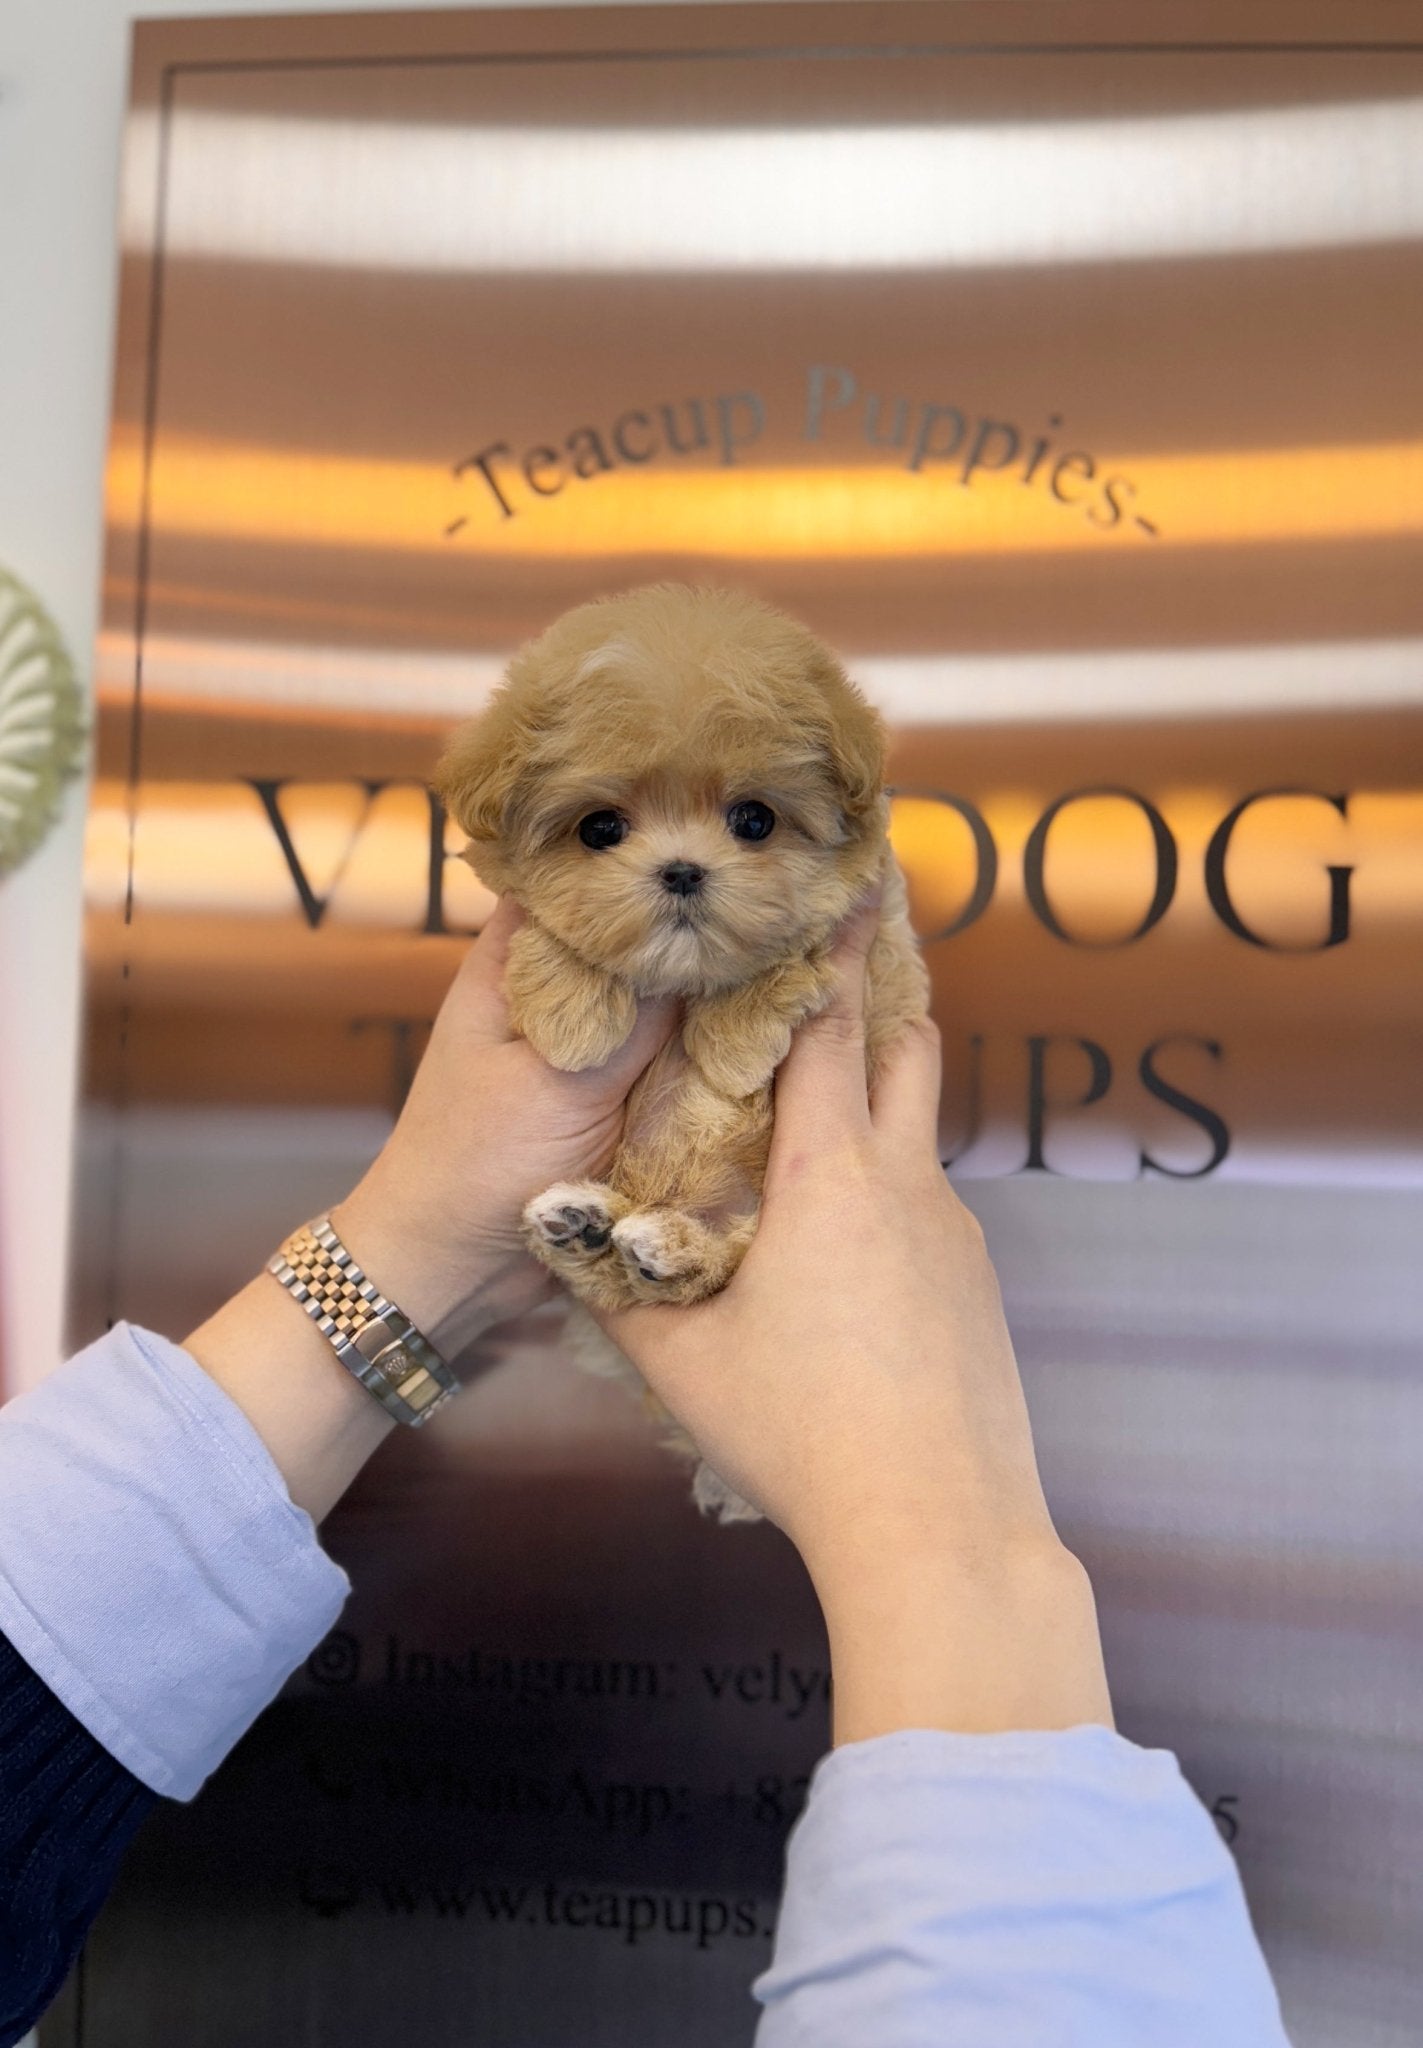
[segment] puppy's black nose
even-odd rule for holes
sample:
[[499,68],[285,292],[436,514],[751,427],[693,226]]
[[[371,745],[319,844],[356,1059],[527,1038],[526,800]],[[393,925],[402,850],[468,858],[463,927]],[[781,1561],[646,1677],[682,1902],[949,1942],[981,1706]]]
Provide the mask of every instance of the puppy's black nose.
[[678,860],[667,864],[661,871],[661,879],[665,888],[676,897],[690,897],[698,892],[705,878],[706,869],[694,863]]

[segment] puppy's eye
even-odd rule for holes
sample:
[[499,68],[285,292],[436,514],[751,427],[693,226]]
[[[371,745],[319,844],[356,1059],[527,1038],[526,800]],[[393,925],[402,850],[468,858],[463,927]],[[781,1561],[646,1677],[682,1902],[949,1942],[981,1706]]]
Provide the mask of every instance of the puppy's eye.
[[605,809],[594,812],[583,818],[578,827],[578,835],[582,843],[591,850],[605,850],[619,843],[626,837],[628,829],[627,821],[615,810]]
[[733,804],[727,811],[727,825],[734,836],[745,841],[760,841],[770,836],[776,822],[774,812],[765,804],[757,800],[745,800]]

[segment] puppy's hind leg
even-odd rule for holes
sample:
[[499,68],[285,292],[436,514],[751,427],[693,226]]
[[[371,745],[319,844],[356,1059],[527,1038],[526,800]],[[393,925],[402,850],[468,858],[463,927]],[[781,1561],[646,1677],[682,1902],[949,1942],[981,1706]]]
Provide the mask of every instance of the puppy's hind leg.
[[631,1300],[686,1305],[706,1298],[724,1286],[737,1267],[755,1231],[755,1215],[742,1216],[720,1231],[683,1211],[670,1207],[643,1210],[624,1215],[612,1228],[612,1246],[621,1260]]
[[585,1181],[556,1184],[529,1202],[523,1212],[526,1241],[532,1253],[577,1293],[595,1265],[609,1257],[615,1223],[628,1212],[627,1201],[605,1182]]

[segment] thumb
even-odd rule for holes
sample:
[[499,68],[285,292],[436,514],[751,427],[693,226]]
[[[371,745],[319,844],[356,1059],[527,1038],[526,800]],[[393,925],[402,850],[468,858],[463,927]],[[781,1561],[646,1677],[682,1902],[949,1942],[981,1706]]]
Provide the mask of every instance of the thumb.
[[511,897],[501,897],[471,946],[467,951],[447,993],[442,1009],[472,1041],[493,1044],[504,1043],[512,1037],[504,988],[504,979],[511,941],[523,921],[523,912]]
[[877,888],[845,921],[829,957],[834,977],[833,993],[824,1010],[798,1027],[775,1081],[775,1118],[770,1166],[772,1174],[789,1146],[802,1147],[808,1138],[836,1130],[844,1133],[868,1131],[870,1119],[865,1060],[865,1013],[867,958],[878,929],[881,892]]

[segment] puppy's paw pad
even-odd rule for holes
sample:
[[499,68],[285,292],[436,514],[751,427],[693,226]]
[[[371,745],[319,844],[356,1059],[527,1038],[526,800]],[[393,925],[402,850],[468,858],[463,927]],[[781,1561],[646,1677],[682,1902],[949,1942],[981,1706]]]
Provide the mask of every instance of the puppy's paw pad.
[[529,1202],[524,1211],[524,1222],[535,1238],[552,1250],[576,1254],[593,1255],[606,1249],[612,1239],[613,1218],[598,1190],[594,1187],[559,1184]]
[[674,1212],[653,1212],[626,1217],[612,1228],[612,1244],[631,1272],[652,1287],[683,1280],[696,1271],[702,1262],[701,1227]]

